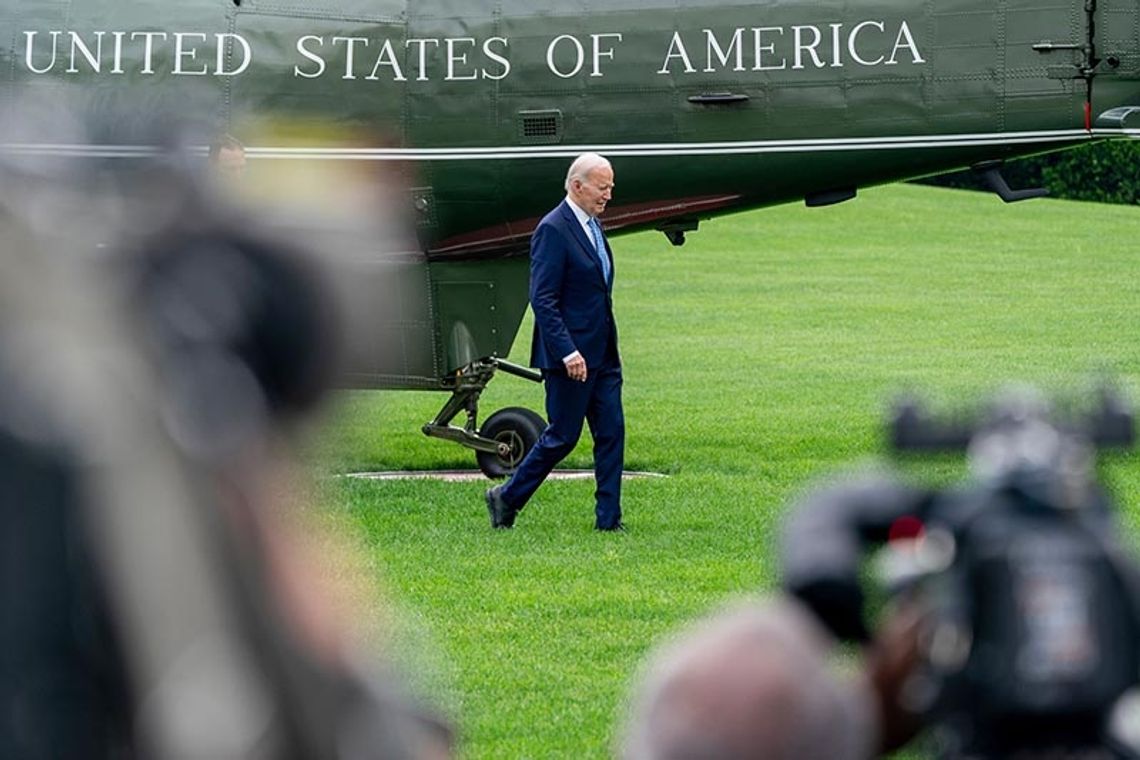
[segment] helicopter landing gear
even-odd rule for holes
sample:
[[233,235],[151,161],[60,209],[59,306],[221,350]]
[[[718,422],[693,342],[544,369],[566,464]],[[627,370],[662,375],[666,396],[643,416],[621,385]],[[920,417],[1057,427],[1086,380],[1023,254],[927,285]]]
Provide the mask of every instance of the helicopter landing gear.
[[546,421],[540,414],[524,407],[508,407],[497,411],[489,417],[480,430],[480,436],[508,446],[505,456],[501,445],[497,452],[476,451],[476,459],[481,471],[489,478],[495,479],[509,476],[517,467],[536,442],[546,426]]
[[[537,440],[547,423],[540,414],[522,407],[507,407],[492,414],[481,428],[477,428],[477,409],[479,396],[497,369],[540,383],[542,378],[539,373],[497,358],[493,358],[472,363],[456,373],[451,396],[433,420],[422,427],[424,435],[453,441],[476,451],[476,458],[481,471],[489,478],[499,478],[510,475]],[[465,411],[467,418],[463,428],[449,423],[461,411]]]

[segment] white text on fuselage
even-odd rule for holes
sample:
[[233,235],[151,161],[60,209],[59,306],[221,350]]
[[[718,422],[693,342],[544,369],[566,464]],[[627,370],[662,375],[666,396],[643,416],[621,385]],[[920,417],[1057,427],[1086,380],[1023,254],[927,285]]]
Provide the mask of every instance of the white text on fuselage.
[[[743,27],[727,30],[674,31],[662,44],[660,56],[651,63],[654,74],[678,76],[724,72],[769,71],[921,64],[926,62],[906,20],[894,23],[871,19],[852,23]],[[129,31],[52,31],[24,31],[23,68],[32,74],[121,74],[234,77],[245,73],[256,62],[256,48],[240,33]],[[514,69],[509,37],[415,38],[303,35],[295,39],[291,76],[300,79],[340,78],[345,80],[388,81],[466,81],[506,79]],[[621,31],[578,35],[560,34],[546,41],[543,62],[550,73],[557,78],[604,77],[609,66],[630,64],[621,51],[627,35]],[[638,44],[639,56],[645,56],[643,43]]]
[[712,72],[729,69],[734,72],[832,67],[837,68],[852,64],[867,67],[896,64],[908,57],[911,64],[924,63],[908,24],[904,21],[891,30],[883,21],[866,20],[853,25],[832,23],[825,26],[805,25],[736,28],[729,34],[718,35],[711,29],[702,30],[705,38],[694,42],[690,34],[688,44],[680,32],[674,32],[658,74]]

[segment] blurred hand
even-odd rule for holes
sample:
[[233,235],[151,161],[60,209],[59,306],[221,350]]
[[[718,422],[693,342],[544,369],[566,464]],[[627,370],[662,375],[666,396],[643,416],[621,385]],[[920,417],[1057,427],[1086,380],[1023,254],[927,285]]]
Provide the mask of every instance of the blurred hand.
[[907,680],[919,662],[918,638],[923,618],[922,612],[916,603],[904,603],[883,617],[883,622],[866,651],[866,671],[878,698],[880,717],[880,751],[886,753],[900,748],[912,739],[922,727],[921,717],[908,708],[900,698]]

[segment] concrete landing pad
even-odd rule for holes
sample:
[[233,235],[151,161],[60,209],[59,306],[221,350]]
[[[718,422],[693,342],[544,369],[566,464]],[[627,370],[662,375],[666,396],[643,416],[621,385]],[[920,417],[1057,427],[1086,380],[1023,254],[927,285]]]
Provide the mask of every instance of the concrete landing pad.
[[[482,473],[476,470],[423,470],[419,471],[397,471],[350,473],[345,477],[376,480],[431,479],[456,482],[467,481],[484,481],[488,480]],[[546,479],[554,480],[592,479],[594,475],[593,470],[554,470]],[[662,473],[630,471],[624,471],[623,480],[642,478],[664,478],[669,476]]]

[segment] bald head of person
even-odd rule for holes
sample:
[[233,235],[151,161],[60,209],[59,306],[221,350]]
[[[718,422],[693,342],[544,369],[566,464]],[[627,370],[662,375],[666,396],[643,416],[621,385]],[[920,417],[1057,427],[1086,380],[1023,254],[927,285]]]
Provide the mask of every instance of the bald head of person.
[[874,695],[858,675],[843,679],[828,666],[829,634],[805,611],[792,601],[782,601],[741,605],[702,622],[656,652],[634,697],[623,752],[625,760],[861,760],[872,756],[876,744]]

